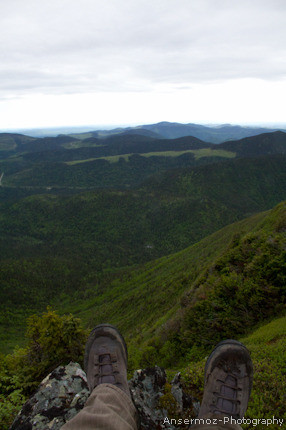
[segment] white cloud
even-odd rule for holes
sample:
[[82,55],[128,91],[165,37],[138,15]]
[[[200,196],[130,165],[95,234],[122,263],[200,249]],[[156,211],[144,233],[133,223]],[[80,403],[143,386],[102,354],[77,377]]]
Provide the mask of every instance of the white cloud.
[[0,128],[4,129],[58,126],[93,125],[106,126],[110,125],[151,123],[165,120],[169,121],[207,123],[238,123],[242,124],[257,123],[285,123],[284,108],[284,96],[286,92],[286,79],[282,82],[266,82],[261,80],[243,79],[224,83],[204,84],[196,84],[191,88],[180,88],[176,91],[164,84],[157,91],[127,92],[104,92],[85,94],[55,95],[36,95],[24,96],[20,99],[13,99],[0,103]]
[[[256,82],[262,92],[267,90],[269,84],[262,85],[262,80],[280,87],[280,96],[285,89],[284,80],[286,76],[286,32],[285,27],[286,9],[284,0],[242,0],[238,2],[227,0],[124,0],[67,0],[43,2],[36,0],[11,0],[0,4],[0,101],[20,97],[18,105],[24,107],[35,96],[44,111],[48,96],[54,95],[55,104],[64,106],[65,100],[69,99],[69,104],[83,103],[80,111],[90,116],[83,101],[96,96],[104,105],[103,96],[114,106],[131,98],[139,113],[142,99],[150,100],[162,113],[152,115],[154,119],[174,110],[166,111],[162,102],[166,91],[169,98],[171,93],[174,100],[188,100],[187,94],[197,95],[196,103],[200,105],[199,93],[207,106],[213,106],[212,89],[219,88],[220,96],[217,101],[216,111],[226,115],[237,110],[233,101],[233,109],[225,108],[223,100],[228,99],[229,89],[241,88],[238,82]],[[251,118],[255,117],[261,106],[254,101],[260,95],[248,86],[248,95],[254,97],[247,103],[253,107]],[[274,116],[270,104],[279,105],[279,99],[274,100],[273,95],[279,96],[279,90],[268,94],[272,103],[264,103],[269,115]],[[117,117],[123,112],[133,117],[127,106],[121,107]],[[2,113],[0,124],[5,124],[4,118],[9,116]],[[52,124],[53,113],[45,113]],[[106,111],[105,120],[110,120],[111,116]],[[15,114],[11,121],[19,122]],[[12,102],[5,107],[7,113]],[[123,122],[131,122],[127,116]],[[118,122],[114,115],[112,122]],[[192,116],[186,121],[194,121]]]

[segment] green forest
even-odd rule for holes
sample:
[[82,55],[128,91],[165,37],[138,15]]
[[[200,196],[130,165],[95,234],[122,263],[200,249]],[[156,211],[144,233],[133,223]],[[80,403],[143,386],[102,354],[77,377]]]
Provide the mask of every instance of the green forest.
[[38,139],[20,135],[0,134],[0,176],[3,172],[0,190],[0,428],[7,429],[27,397],[31,395],[43,378],[58,365],[74,360],[82,363],[85,342],[89,331],[98,323],[110,322],[120,329],[128,344],[130,376],[136,368],[158,365],[165,367],[170,378],[177,371],[181,371],[187,392],[202,399],[204,359],[218,341],[228,338],[241,339],[251,351],[255,369],[254,388],[247,413],[247,417],[272,416],[273,409],[280,418],[286,419],[283,393],[285,388],[286,326],[285,302],[286,288],[286,133],[278,131],[221,143],[208,143],[191,136],[173,139],[149,134],[121,133],[105,137],[63,136]]

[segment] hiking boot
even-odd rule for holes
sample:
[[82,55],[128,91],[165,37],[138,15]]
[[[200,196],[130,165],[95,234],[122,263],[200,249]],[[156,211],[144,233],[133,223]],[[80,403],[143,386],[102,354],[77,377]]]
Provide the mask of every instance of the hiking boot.
[[84,363],[84,368],[87,375],[87,380],[90,391],[100,384],[107,383],[115,385],[122,389],[131,398],[127,378],[127,348],[124,339],[116,328],[108,324],[100,324],[93,329],[88,339],[85,350]]
[[218,344],[208,358],[205,368],[205,379],[204,394],[198,418],[209,417],[213,415],[227,416],[236,419],[242,419],[246,411],[252,386],[253,372],[253,367],[249,352],[243,344],[234,340],[225,340]]

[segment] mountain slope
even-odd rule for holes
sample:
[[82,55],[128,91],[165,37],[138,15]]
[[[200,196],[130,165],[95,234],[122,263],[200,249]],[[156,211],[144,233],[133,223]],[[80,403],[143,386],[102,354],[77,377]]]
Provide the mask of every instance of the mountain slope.
[[273,156],[253,158],[249,159],[235,159],[193,168],[191,169],[179,169],[163,173],[156,177],[152,177],[145,185],[146,189],[152,189],[154,193],[171,196],[207,199],[223,202],[228,205],[244,211],[244,213],[255,211],[255,207],[265,208],[268,203],[272,206],[276,203],[273,201],[277,198],[276,202],[285,198],[283,196],[286,185],[286,157],[283,155],[273,155]]
[[[52,300],[55,294],[75,295],[80,298],[89,296],[90,286],[97,284],[100,292],[105,275],[123,267],[146,262],[183,249],[193,244],[222,227],[259,211],[268,209],[286,198],[286,183],[285,154],[246,159],[241,158],[204,166],[174,170],[156,175],[140,188],[130,191],[102,191],[71,195],[54,194],[52,190],[46,190],[44,194],[23,198],[32,191],[27,188],[1,187],[0,239],[2,302],[2,309],[5,313],[4,320],[9,324],[19,317],[19,321],[23,322],[23,315],[33,309],[39,310]],[[144,157],[135,156],[130,166],[139,165],[141,170],[147,170]],[[81,174],[87,178],[89,168],[84,165]],[[40,176],[45,170],[40,164],[37,168]],[[36,184],[33,192],[43,192]],[[283,133],[274,135],[280,139],[285,137]],[[189,138],[182,138],[181,143],[189,142]],[[12,162],[10,168],[12,174],[15,166]],[[18,159],[19,169],[24,160]],[[82,192],[75,187],[71,192]],[[125,144],[118,139],[118,145]],[[51,162],[51,170],[56,165]],[[120,160],[119,167],[125,163]],[[17,310],[13,304],[17,302]]]
[[156,258],[184,248],[225,225],[259,211],[268,209],[286,198],[286,184],[285,155],[252,159],[240,159],[189,169],[171,171],[150,180],[139,190],[122,192],[118,191],[93,192],[69,197],[46,195],[30,197],[13,204],[7,204],[0,215],[0,246],[2,258],[25,256],[56,255],[81,256],[89,261],[93,261],[97,268],[127,265]]
[[[252,418],[272,416],[274,406],[281,417],[285,417],[284,393],[285,329],[286,279],[286,201],[271,210],[226,227],[185,250],[138,267],[120,271],[107,278],[105,283],[94,279],[81,279],[86,286],[82,291],[67,289],[66,294],[62,294],[47,273],[57,278],[59,274],[47,267],[46,272],[38,271],[42,276],[41,282],[51,281],[55,295],[51,303],[63,314],[71,312],[80,317],[89,329],[104,321],[117,325],[127,341],[129,356],[129,371],[141,367],[158,365],[167,367],[171,373],[180,370],[187,389],[192,396],[201,399],[203,388],[203,368],[206,360],[198,361],[207,355],[218,341],[227,337],[239,339],[243,335],[248,335],[243,341],[251,351],[255,369],[253,390],[247,416]],[[59,356],[68,361],[72,352],[57,347],[57,336],[49,336],[51,323],[54,331],[58,330],[60,319],[50,310],[41,319],[35,316],[29,320],[30,343],[26,349],[16,349],[13,354],[6,357],[0,354],[1,402],[11,410],[24,402],[23,391],[28,392],[43,378],[43,369],[49,369],[49,361],[58,359],[54,352],[61,350]],[[22,315],[17,314],[14,297],[9,305],[5,288],[12,279],[6,271],[7,277],[0,303],[1,316],[0,337],[1,349],[14,346],[17,340],[23,345],[24,316],[36,311],[24,306]],[[64,315],[66,323],[65,328],[79,351],[84,351],[85,335],[73,317]],[[25,261],[23,267],[15,267],[13,290],[17,288],[17,284],[23,283],[23,273],[28,274],[29,261]],[[53,355],[40,352],[36,339],[40,339],[45,348],[52,346]],[[26,291],[29,302],[37,291],[31,290],[31,276],[26,276],[30,286]],[[171,404],[166,385],[166,392],[161,401],[168,409]],[[25,300],[24,289],[18,296]],[[30,273],[36,271],[32,264]],[[12,291],[16,298],[18,291]],[[47,360],[37,360],[38,356]],[[257,330],[259,321],[262,326]]]
[[168,367],[174,359],[177,364],[179,359],[191,354],[195,357],[199,347],[203,354],[222,338],[239,336],[250,331],[257,323],[285,311],[286,295],[286,256],[285,252],[286,202],[283,202],[271,211],[259,214],[251,218],[226,227],[189,248],[178,253],[161,259],[129,272],[114,280],[102,294],[97,294],[86,301],[78,301],[71,305],[67,296],[65,311],[70,310],[84,320],[90,327],[102,321],[109,321],[120,328],[128,340],[134,366],[150,364],[151,359]]
[[155,139],[147,136],[131,134],[132,135],[120,135],[112,136],[101,140],[91,137],[80,142],[80,147],[72,149],[66,149],[59,147],[57,151],[45,151],[41,150],[36,153],[28,153],[23,156],[25,160],[35,162],[52,162],[59,161],[64,162],[83,159],[104,157],[105,156],[117,155],[135,153],[161,152],[173,150],[179,150],[198,149],[211,147],[212,145],[190,136],[174,140],[159,139]]
[[202,275],[209,265],[219,257],[228,247],[232,241],[234,236],[238,234],[246,234],[256,228],[257,225],[267,217],[268,212],[263,212],[245,220],[229,225],[207,237],[195,244],[177,253],[166,256],[129,271],[125,274],[118,272],[118,278],[114,280],[103,294],[90,299],[87,303],[81,302],[73,303],[71,308],[67,304],[69,310],[81,317],[85,323],[92,325],[101,320],[109,318],[112,323],[119,325],[126,335],[134,333],[134,327],[140,326],[135,332],[142,333],[146,330],[151,332],[155,327],[168,319],[178,309],[182,293],[189,290],[190,286]]
[[[114,135],[132,133],[144,134],[147,132],[151,132],[153,137],[161,138],[174,139],[186,136],[193,136],[202,140],[214,143],[215,144],[230,140],[235,140],[264,133],[276,131],[276,129],[272,129],[260,127],[248,127],[236,125],[228,125],[230,124],[212,126],[208,126],[197,124],[191,124],[193,123],[186,124],[167,122],[159,122],[161,123],[144,125],[134,127],[118,128],[110,130],[99,130],[90,132],[94,137],[103,138]],[[81,139],[82,139],[88,134],[82,133],[83,134],[71,135]]]
[[211,127],[213,126],[205,126],[197,124],[182,124],[178,123],[160,122],[162,123],[141,126],[141,127],[155,132],[165,137],[173,139],[184,136],[193,136],[205,141],[216,143],[220,143],[229,140],[235,140],[264,133],[275,131],[267,128],[251,127],[244,127],[236,125],[222,125]]
[[0,163],[0,172],[4,172],[3,186],[20,187],[63,187],[70,191],[77,188],[108,188],[125,189],[138,187],[147,179],[156,174],[174,169],[211,164],[230,158],[242,158],[286,154],[286,133],[280,132],[275,132],[231,142],[215,145],[201,141],[193,137],[185,137],[171,140],[157,139],[140,135],[116,135],[102,139],[90,138],[83,140],[72,139],[67,136],[58,136],[57,138],[39,139],[17,145],[12,154],[7,151],[2,151],[6,154]]
[[256,157],[260,155],[268,155],[278,153],[282,154],[286,154],[286,132],[278,131],[273,133],[265,133],[258,136],[250,137],[245,138],[237,141],[230,142],[226,142],[219,145],[219,147],[230,151],[234,151],[238,157]]
[[62,135],[52,138],[36,139],[25,136],[9,134],[0,135],[5,142],[9,140],[9,145],[0,152],[0,174],[5,173],[1,186],[10,187],[46,187],[66,188],[68,193],[78,188],[113,188],[122,189],[138,187],[148,178],[154,174],[177,168],[182,168],[205,164],[211,164],[227,158],[238,157],[252,157],[277,154],[286,154],[286,134],[282,132],[276,132],[218,145],[212,145],[190,136],[171,140],[157,139],[147,136],[132,134],[125,134],[111,136],[104,139],[97,139],[93,137],[82,140]]
[[[203,269],[227,247],[234,234],[243,231],[247,232],[267,215],[263,213],[239,223],[225,227],[222,232],[218,232],[178,254],[168,256],[134,270],[130,269],[117,270],[113,276],[99,272],[93,264],[89,264],[78,258],[71,258],[67,261],[63,258],[40,258],[16,260],[3,260],[3,253],[0,272],[1,280],[1,298],[0,302],[1,316],[1,333],[0,340],[1,350],[7,351],[10,345],[14,345],[15,339],[21,343],[21,338],[23,334],[23,321],[25,316],[38,310],[44,310],[48,303],[58,302],[58,308],[63,312],[72,312],[80,315],[86,324],[93,324],[95,315],[101,320],[107,319],[120,326],[127,333],[137,324],[145,323],[148,307],[153,306],[157,311],[150,314],[150,320],[147,325],[157,321],[171,309],[178,304],[179,296],[185,289],[188,282],[193,282]],[[116,304],[117,299],[121,301]]]

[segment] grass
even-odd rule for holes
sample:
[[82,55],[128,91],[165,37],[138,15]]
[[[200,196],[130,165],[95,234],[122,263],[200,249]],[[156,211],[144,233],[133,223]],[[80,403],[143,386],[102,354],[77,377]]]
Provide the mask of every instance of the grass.
[[[257,285],[261,284],[256,278],[257,271],[261,270],[261,277],[266,276],[268,268],[261,265],[265,258],[280,264],[279,259],[273,260],[264,241],[268,236],[273,240],[273,232],[276,227],[282,228],[282,216],[285,210],[283,203],[272,211],[258,214],[246,220],[228,226],[202,240],[196,244],[178,253],[164,257],[128,271],[119,272],[104,289],[91,291],[88,298],[76,301],[62,300],[58,307],[61,312],[71,312],[84,322],[84,326],[90,328],[102,322],[109,322],[117,326],[125,337],[131,352],[130,368],[135,368],[139,365],[149,365],[157,359],[157,364],[167,367],[173,360],[173,349],[176,348],[176,361],[179,368],[186,359],[200,359],[205,351],[201,350],[195,340],[211,348],[215,343],[226,336],[240,336],[252,329],[253,325],[271,315],[260,299],[264,293]],[[257,299],[261,301],[260,315],[253,315],[243,303],[249,299],[255,307]],[[252,274],[244,277],[244,284],[236,271],[241,261],[245,263]],[[220,267],[231,270],[227,264],[229,260],[238,264],[233,269],[236,274],[232,273],[227,278],[227,271],[220,277]],[[254,238],[257,231],[259,240],[252,250],[249,245],[249,238]],[[275,304],[275,295],[270,287],[267,298],[273,293],[273,307]],[[205,294],[212,286],[216,295]],[[240,234],[243,238],[239,247],[236,243]],[[169,351],[164,352],[165,343],[169,343]],[[252,260],[252,252],[257,253],[257,258]],[[202,323],[196,324],[191,318],[195,318]],[[273,310],[272,316],[282,314]],[[221,293],[225,297],[226,303],[221,299]],[[235,312],[235,302],[240,312]],[[240,322],[245,316],[244,327]],[[208,314],[211,322],[206,320]],[[263,252],[262,262],[259,260]],[[217,304],[214,308],[212,300]],[[278,219],[281,224],[276,226]],[[251,287],[251,294],[247,289]]]
[[13,138],[9,136],[1,135],[0,140],[0,151],[10,151],[15,149],[17,145],[16,144]]
[[184,291],[188,290],[205,269],[218,258],[231,242],[234,234],[247,232],[255,227],[267,214],[267,212],[258,214],[246,220],[230,225],[207,237],[196,244],[180,252],[167,256],[130,270],[120,275],[100,294],[92,293],[90,299],[72,302],[60,303],[58,308],[61,313],[71,312],[82,319],[85,326],[92,327],[99,323],[108,321],[118,327],[130,343],[137,344],[140,337],[140,344],[150,337],[158,327],[163,325],[179,307],[180,299]]
[[[257,329],[253,334],[241,340],[251,352],[254,368],[254,376],[253,389],[246,416],[253,420],[259,418],[270,418],[274,417],[284,420],[284,427],[286,422],[285,398],[286,388],[286,370],[285,366],[286,358],[286,317],[282,317],[271,322]],[[254,428],[263,430],[266,427],[260,424]],[[281,428],[279,425],[272,425],[270,429],[276,429]],[[251,425],[244,428],[253,428]]]
[[[251,424],[246,424],[242,425],[243,429],[248,430],[264,430],[268,428],[272,430],[276,430],[284,428],[286,420],[285,400],[286,376],[285,362],[286,358],[286,317],[284,316],[267,323],[254,330],[250,335],[239,340],[250,350],[254,368],[254,375],[253,386],[245,418],[251,420]],[[206,358],[198,363],[192,363],[186,368],[182,372],[187,388],[192,395],[195,395],[201,402],[203,394],[203,375]],[[257,420],[266,420],[274,417],[283,421],[282,427],[278,424],[265,425]]]
[[[58,299],[58,308],[62,314],[71,312],[82,320],[85,326],[90,328],[101,322],[110,322],[118,327],[127,341],[129,352],[129,370],[138,368],[138,359],[143,360],[144,367],[160,364],[167,368],[168,378],[172,377],[175,371],[181,371],[188,392],[195,398],[201,401],[203,393],[203,377],[206,358],[198,350],[194,350],[196,343],[185,344],[186,338],[179,338],[185,352],[180,356],[180,345],[171,341],[167,338],[162,338],[164,353],[163,360],[169,359],[162,364],[156,360],[162,360],[156,353],[156,342],[160,341],[159,336],[167,331],[175,331],[178,336],[179,326],[175,327],[170,325],[179,321],[172,318],[182,305],[185,293],[199,300],[197,292],[207,276],[222,267],[227,268],[226,262],[241,262],[239,250],[244,251],[245,258],[255,250],[257,259],[268,257],[264,252],[263,243],[258,242],[259,248],[249,246],[253,241],[255,232],[261,234],[276,250],[285,232],[285,203],[281,203],[273,210],[255,215],[250,218],[228,226],[207,237],[196,244],[182,251],[136,267],[118,270],[117,275],[111,277],[109,282],[104,285],[90,286],[89,295],[83,299],[72,298],[70,294],[62,294]],[[254,383],[246,417],[250,423],[243,426],[244,430],[265,429],[266,425],[261,421],[275,418],[286,422],[285,401],[286,373],[285,369],[286,347],[286,317],[281,310],[275,319],[265,319],[257,325],[258,315],[255,315],[255,321],[247,331],[234,332],[226,337],[240,338],[241,333],[247,333],[241,340],[250,350],[254,366]],[[169,418],[168,402],[171,397],[171,392],[166,390],[160,401],[164,408],[168,410]],[[204,336],[204,321],[200,320],[198,338],[202,343]],[[240,242],[248,247],[237,248],[238,235],[247,235],[247,241]],[[261,265],[261,277],[265,276],[267,265]],[[246,270],[255,271],[255,265],[249,263]],[[223,321],[224,327],[228,327],[232,318]],[[275,430],[282,427],[272,424],[269,428]],[[225,252],[231,255],[231,260],[225,258]],[[279,300],[283,301],[283,296],[279,295]],[[226,300],[232,296],[224,295]],[[248,299],[243,295],[244,303]],[[278,271],[283,276],[283,269]],[[233,311],[238,302],[233,304]],[[195,412],[191,410],[189,416]]]
[[[159,157],[177,157],[189,153],[193,153],[196,160],[205,157],[213,157],[234,158],[237,154],[234,152],[219,149],[203,148],[196,150],[174,151],[154,152],[144,153],[140,153],[141,156],[148,157],[158,156]],[[94,161],[99,159],[103,159],[109,161],[110,163],[114,163],[118,162],[121,157],[126,161],[129,161],[129,159],[134,153],[130,153],[128,154],[116,155],[112,156],[108,156],[96,158],[91,158],[83,160],[75,160],[70,162],[66,162],[67,165],[73,165],[81,163],[89,162]]]
[[[63,148],[71,150],[74,149],[84,148],[91,147],[100,147],[105,145],[103,145],[98,143],[90,142],[84,142],[83,140],[79,139],[78,141],[74,141],[63,144]],[[90,137],[92,137],[91,135]]]
[[161,152],[153,152],[142,154],[142,155],[147,157],[156,156],[163,156],[171,156],[175,157],[188,153],[193,153],[195,157],[196,160],[205,157],[215,157],[234,158],[237,154],[234,152],[219,149],[215,150],[210,148],[203,148],[201,149],[196,150],[176,151],[167,151],[163,153]]
[[[129,344],[144,346],[146,340],[172,317],[179,308],[182,294],[190,289],[196,279],[209,265],[213,263],[228,246],[235,234],[247,232],[255,227],[269,212],[258,214],[246,220],[225,227],[221,230],[205,238],[198,243],[179,252],[147,263],[119,270],[112,276],[110,281],[104,283],[104,288],[95,284],[89,285],[85,296],[74,297],[72,290],[68,295],[57,295],[53,303],[47,301],[62,314],[71,313],[82,319],[85,327],[91,328],[95,325],[102,322],[109,322],[117,325],[127,339]],[[0,351],[8,353],[17,345],[22,346],[24,342],[25,319],[33,312],[25,306],[14,312],[14,324],[7,330],[0,330]],[[41,312],[42,308],[34,311]],[[5,321],[5,311],[3,315]]]
[[[90,132],[86,132],[88,133],[77,133],[68,135],[74,138],[82,140],[93,137],[93,134]],[[63,146],[67,148],[73,148],[72,143],[68,143],[70,144],[64,145]],[[80,145],[78,142],[77,145]]]

